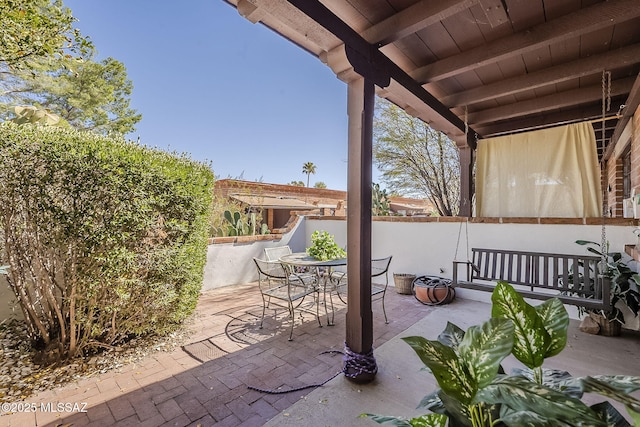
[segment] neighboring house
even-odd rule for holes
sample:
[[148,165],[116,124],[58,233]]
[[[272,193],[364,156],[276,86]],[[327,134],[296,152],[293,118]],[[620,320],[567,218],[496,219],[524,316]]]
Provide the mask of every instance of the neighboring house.
[[[305,212],[316,215],[345,216],[347,207],[347,191],[324,189],[246,181],[231,179],[223,179],[216,181],[214,192],[218,195],[231,198],[242,203],[246,207],[262,211],[263,218],[270,230],[284,227],[289,220],[292,212]],[[392,214],[406,216],[419,215],[423,216],[430,215],[434,211],[433,206],[426,200],[398,197],[390,197],[390,206]]]

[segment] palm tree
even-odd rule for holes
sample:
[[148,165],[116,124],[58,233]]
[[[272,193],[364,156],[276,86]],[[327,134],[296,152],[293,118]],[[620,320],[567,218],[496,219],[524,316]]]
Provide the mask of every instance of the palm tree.
[[310,174],[315,174],[316,172],[316,166],[311,162],[306,162],[303,166],[302,172],[306,174],[307,174],[307,185],[305,186],[309,187],[309,182]]

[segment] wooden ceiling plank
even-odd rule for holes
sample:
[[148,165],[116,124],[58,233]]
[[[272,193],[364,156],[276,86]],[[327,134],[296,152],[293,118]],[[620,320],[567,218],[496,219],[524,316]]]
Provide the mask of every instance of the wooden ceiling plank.
[[444,97],[440,100],[448,107],[468,105],[486,100],[548,85],[555,84],[590,75],[601,73],[603,66],[610,70],[634,64],[640,56],[640,43],[616,50],[579,59],[568,63],[555,66],[522,76],[518,76],[460,93]]
[[[475,126],[478,124],[509,119],[553,109],[592,102],[601,99],[602,95],[602,90],[601,85],[594,85],[585,88],[581,88],[567,92],[553,94],[514,104],[506,105],[489,110],[480,111],[469,114],[469,122]],[[612,81],[611,86],[611,96],[616,96],[628,93],[631,89],[635,81],[635,77]]]
[[514,32],[522,31],[532,27],[535,25],[541,24],[548,20],[546,17],[542,0],[505,0],[505,5],[510,19],[510,23]]
[[497,27],[509,21],[509,18],[502,4],[502,0],[480,0],[480,4],[483,12],[491,28]]
[[[593,104],[588,106],[583,106],[567,110],[558,110],[545,112],[544,114],[514,119],[507,122],[491,123],[480,125],[474,128],[483,138],[503,135],[539,129],[596,119],[600,118],[602,113],[600,105]],[[617,105],[624,103],[624,97],[612,99],[612,107],[617,109]]]
[[361,33],[361,36],[370,43],[383,46],[405,37],[416,32],[425,27],[438,23],[444,19],[467,9],[480,1],[478,0],[457,0],[453,2],[449,0],[422,0],[408,8],[405,9],[374,25]]
[[494,62],[548,45],[572,38],[607,27],[619,22],[624,22],[640,16],[640,9],[636,0],[609,0],[575,12],[515,34],[511,36],[496,40],[468,51],[457,54],[411,72],[412,77],[421,83],[448,78],[460,73]]
[[624,103],[625,107],[622,111],[623,116],[618,122],[610,140],[611,142],[607,148],[603,156],[603,160],[608,160],[612,154],[616,145],[622,134],[628,122],[633,116],[640,104],[640,73],[635,80],[634,84],[629,93],[629,95]]

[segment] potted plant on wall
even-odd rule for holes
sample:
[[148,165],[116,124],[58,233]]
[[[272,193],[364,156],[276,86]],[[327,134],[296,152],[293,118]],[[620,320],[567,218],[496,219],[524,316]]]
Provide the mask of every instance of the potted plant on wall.
[[[610,292],[611,302],[611,308],[609,311],[599,310],[590,310],[580,309],[581,314],[587,314],[599,327],[600,335],[616,336],[621,334],[621,326],[626,322],[625,315],[622,309],[624,307],[628,308],[627,313],[637,317],[640,312],[640,275],[629,268],[627,264],[622,261],[622,254],[618,252],[608,252],[608,242],[605,250],[607,254],[607,262],[604,273],[610,278],[611,288]],[[583,246],[587,246],[587,250],[602,257],[601,244],[595,242],[583,240],[577,240],[576,243]],[[582,329],[587,331],[587,327]]]
[[316,259],[323,261],[345,258],[346,254],[345,250],[338,246],[334,239],[334,236],[325,231],[317,230],[311,234],[311,246],[305,250],[308,255]]

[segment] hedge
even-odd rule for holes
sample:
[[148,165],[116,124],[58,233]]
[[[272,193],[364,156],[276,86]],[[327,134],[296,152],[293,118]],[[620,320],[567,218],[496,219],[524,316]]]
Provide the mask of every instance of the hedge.
[[141,146],[123,139],[67,129],[34,125],[17,125],[8,122],[0,124],[0,223],[2,230],[3,257],[9,264],[8,281],[17,298],[43,361],[52,362],[70,358],[99,347],[115,345],[136,336],[166,333],[174,329],[194,310],[202,283],[214,177],[209,165],[196,162],[187,157]]

